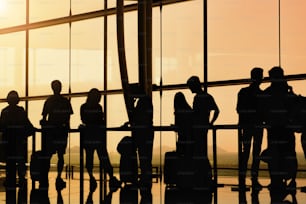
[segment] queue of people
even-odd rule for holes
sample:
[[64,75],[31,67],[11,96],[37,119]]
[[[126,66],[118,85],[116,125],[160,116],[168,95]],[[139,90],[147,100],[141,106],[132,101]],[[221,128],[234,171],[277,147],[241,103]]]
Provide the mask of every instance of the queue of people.
[[[271,85],[263,91],[260,87],[263,77],[263,68],[256,67],[251,70],[251,82],[249,86],[241,89],[238,94],[237,106],[236,110],[239,116],[238,126],[242,142],[242,155],[239,177],[240,188],[246,188],[245,181],[251,146],[253,158],[251,172],[252,189],[258,191],[262,189],[258,176],[260,160],[267,161],[271,180],[269,187],[271,203],[279,203],[289,194],[295,195],[296,184],[295,180],[297,168],[294,131],[292,111],[296,106],[297,98],[293,91],[284,78],[284,70],[280,67],[273,67],[269,72]],[[195,94],[192,107],[188,104],[182,92],[176,93],[174,99],[175,124],[178,136],[177,153],[196,157],[199,161],[207,159],[207,134],[219,115],[219,109],[213,97],[202,89],[198,76],[192,76],[187,81],[187,85],[191,92]],[[67,185],[61,177],[64,165],[64,156],[67,145],[67,140],[70,127],[70,116],[74,113],[69,99],[61,95],[62,86],[60,80],[55,80],[50,84],[54,94],[45,101],[40,122],[42,129],[42,151],[47,163],[41,171],[40,188],[48,191],[49,185],[48,174],[50,166],[50,160],[53,154],[57,154],[58,159],[57,168],[56,189],[60,191]],[[121,187],[121,182],[113,174],[113,169],[106,147],[106,125],[102,106],[100,105],[101,95],[98,89],[94,88],[88,92],[87,100],[80,108],[81,119],[83,124],[80,128],[83,143],[86,154],[86,168],[90,178],[90,192],[94,192],[97,187],[97,183],[93,173],[93,156],[96,151],[110,180],[109,184],[110,190],[114,191]],[[19,97],[17,91],[10,91],[7,97],[8,106],[2,110],[0,118],[0,127],[5,139],[7,164],[6,175],[6,186],[13,187],[16,183],[16,162],[20,187],[25,182],[25,173],[26,151],[25,146],[27,137],[33,134],[35,130],[23,108],[17,105],[19,101]],[[152,188],[152,155],[154,134],[153,127],[153,107],[151,97],[142,94],[133,108],[131,124],[132,134],[138,152],[138,156],[141,172],[139,186],[143,193]],[[266,127],[268,134],[268,147],[262,152],[263,131]],[[303,133],[306,128],[301,127]]]

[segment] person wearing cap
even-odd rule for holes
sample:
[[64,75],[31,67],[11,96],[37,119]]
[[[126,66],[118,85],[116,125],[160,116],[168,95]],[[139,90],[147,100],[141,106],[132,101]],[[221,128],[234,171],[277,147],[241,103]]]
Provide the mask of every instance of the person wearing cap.
[[241,89],[238,94],[237,106],[236,109],[239,116],[239,129],[242,141],[242,154],[240,174],[240,188],[245,188],[245,181],[247,169],[251,146],[252,146],[252,157],[253,159],[252,164],[251,171],[252,189],[262,190],[262,185],[258,181],[258,171],[260,163],[260,156],[263,134],[262,121],[260,117],[259,104],[259,100],[262,93],[260,87],[263,77],[263,68],[256,67],[251,70],[251,82],[249,86]]
[[[295,180],[296,174],[297,164],[295,148],[295,139],[294,132],[290,127],[289,118],[290,106],[293,106],[291,100],[294,94],[291,86],[288,85],[284,77],[284,72],[282,68],[277,66],[269,70],[269,77],[271,82],[270,86],[265,89],[263,93],[263,102],[261,105],[264,122],[267,128],[268,138],[268,146],[266,155],[268,156],[267,162],[270,175],[270,185],[269,189],[270,191],[271,203],[277,203],[282,202],[287,195],[290,194],[294,197],[296,190],[296,184]],[[286,182],[290,180],[290,184]]]
[[27,136],[33,135],[34,131],[34,128],[27,116],[27,114],[23,107],[17,105],[19,102],[19,96],[17,92],[13,90],[8,93],[7,97],[7,101],[9,105],[1,111],[0,122],[1,132],[2,130],[6,143],[6,188],[15,187],[16,183],[16,163],[19,181],[19,187],[23,188],[25,184],[26,167],[27,149]]

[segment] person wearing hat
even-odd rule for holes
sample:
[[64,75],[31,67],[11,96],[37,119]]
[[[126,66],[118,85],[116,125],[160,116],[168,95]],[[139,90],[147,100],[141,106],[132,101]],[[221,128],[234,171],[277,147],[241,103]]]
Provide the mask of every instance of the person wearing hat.
[[242,156],[240,174],[240,182],[241,188],[245,188],[245,180],[246,176],[247,168],[251,145],[252,145],[252,158],[253,158],[251,170],[252,187],[254,191],[254,189],[261,190],[262,186],[258,181],[258,171],[260,163],[260,156],[263,134],[262,121],[260,117],[259,104],[259,98],[262,93],[260,87],[263,77],[263,68],[256,67],[251,70],[251,82],[249,86],[241,89],[238,94],[237,106],[236,110],[239,115],[239,129],[242,139],[243,148],[242,149]]

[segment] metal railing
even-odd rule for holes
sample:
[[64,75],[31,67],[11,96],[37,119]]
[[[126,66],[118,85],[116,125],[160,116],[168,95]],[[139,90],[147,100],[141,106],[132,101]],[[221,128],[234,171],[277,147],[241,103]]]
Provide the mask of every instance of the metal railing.
[[[213,146],[212,155],[212,168],[213,182],[216,187],[214,191],[214,203],[217,203],[218,191],[218,187],[222,187],[225,185],[218,183],[218,171],[217,146],[217,131],[222,130],[237,130],[237,136],[238,140],[237,145],[238,149],[237,153],[238,161],[238,168],[231,168],[231,170],[237,170],[239,175],[240,158],[242,151],[242,143],[241,136],[239,133],[239,126],[236,124],[230,124],[228,125],[217,125],[205,127],[212,131],[212,148]],[[81,141],[80,144],[80,161],[79,165],[80,171],[80,203],[84,203],[84,160],[83,145]],[[176,127],[171,125],[171,126],[153,126],[154,131],[172,131],[170,132],[176,131]],[[129,127],[111,127],[106,129],[106,131],[130,131],[133,129]],[[156,170],[156,177],[161,179],[162,173],[162,166],[161,163],[159,169]],[[35,151],[36,147],[36,134],[34,134],[32,141],[32,151]],[[69,132],[72,133],[80,133],[80,129],[79,128],[75,129],[70,129]],[[103,193],[100,187],[100,197],[103,201]],[[298,171],[306,172],[306,169],[299,169]],[[42,132],[42,129],[36,129],[36,132]],[[102,175],[100,175],[100,180],[103,181]],[[82,140],[82,134],[80,134],[80,141]],[[239,178],[237,177],[238,187],[239,185]],[[106,188],[104,188],[104,194],[106,194]],[[102,172],[100,168],[100,174]],[[99,186],[102,187],[102,184]],[[69,177],[69,179],[71,178],[73,177]]]

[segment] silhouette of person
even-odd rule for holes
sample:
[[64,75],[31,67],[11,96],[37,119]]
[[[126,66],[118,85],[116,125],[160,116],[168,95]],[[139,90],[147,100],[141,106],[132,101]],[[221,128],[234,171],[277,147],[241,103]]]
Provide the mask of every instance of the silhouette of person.
[[165,204],[177,204],[181,203],[204,204],[212,204],[212,192],[205,191],[199,190],[187,189],[189,190],[177,188],[166,188],[165,191],[164,196]]
[[144,197],[146,193],[150,193],[152,185],[152,161],[153,141],[154,137],[153,122],[153,106],[151,97],[144,94],[139,96],[137,103],[132,112],[132,121],[131,125],[132,131],[132,136],[134,139],[138,152],[138,156],[141,173],[140,174],[140,178],[139,182],[140,188],[140,192]]
[[[43,190],[39,189],[32,189],[30,193],[30,204],[50,204],[50,200],[47,192]],[[57,202],[60,203],[62,202]]]
[[108,174],[110,178],[109,186],[112,192],[121,186],[121,182],[113,175],[113,168],[111,164],[107,150],[106,143],[106,126],[102,107],[99,103],[101,99],[101,95],[98,89],[94,88],[88,92],[87,99],[85,103],[81,105],[80,111],[82,123],[86,126],[82,131],[83,137],[83,144],[85,149],[86,155],[86,168],[90,177],[90,192],[94,192],[97,187],[97,183],[95,178],[93,174],[93,161],[94,151],[97,151],[98,156],[100,161],[102,161],[103,167]]
[[263,91],[259,88],[263,78],[263,69],[256,67],[251,70],[251,84],[247,87],[241,89],[238,94],[237,108],[236,109],[239,115],[239,129],[242,139],[243,146],[242,153],[241,167],[240,172],[240,184],[242,188],[245,188],[245,181],[250,150],[253,138],[253,147],[252,158],[253,158],[251,170],[251,175],[252,185],[253,189],[261,190],[262,188],[261,184],[258,181],[258,171],[260,163],[260,157],[263,134],[262,121],[260,114],[259,105],[260,105],[259,101]]
[[120,190],[119,201],[120,204],[124,204],[128,203],[131,204],[137,204],[139,203],[138,194],[138,188],[136,186],[128,184],[129,185],[126,185]]
[[[219,113],[219,109],[214,99],[211,95],[207,93],[202,90],[200,81],[197,76],[192,76],[187,80],[187,84],[192,93],[196,94],[193,101],[193,136],[195,144],[194,147],[194,156],[207,158],[207,139],[208,127],[212,125],[218,117]],[[210,115],[213,110],[213,115],[210,121]]]
[[15,91],[10,91],[7,96],[7,101],[9,105],[1,111],[0,122],[1,132],[2,130],[6,146],[6,182],[5,182],[8,198],[8,203],[10,203],[9,199],[14,199],[10,196],[16,197],[16,195],[9,195],[9,191],[15,191],[16,185],[16,163],[19,181],[19,185],[20,189],[26,188],[26,177],[25,179],[26,171],[27,149],[27,136],[33,135],[34,131],[34,127],[28,118],[26,113],[23,107],[17,105],[20,99],[18,93]]
[[[43,139],[42,145],[45,153],[51,158],[52,154],[57,153],[58,159],[57,168],[56,189],[60,190],[66,187],[66,183],[61,177],[64,165],[64,155],[66,150],[67,144],[68,133],[70,128],[70,116],[73,112],[71,104],[69,100],[65,97],[61,95],[62,85],[59,80],[55,80],[51,82],[51,87],[53,91],[53,95],[47,98],[44,104],[42,114],[43,117],[40,123],[43,129]],[[48,186],[48,184],[45,184],[44,180],[44,185]]]
[[[271,203],[277,203],[282,202],[285,197],[290,193],[294,199],[296,185],[295,178],[296,176],[297,164],[295,148],[295,140],[294,131],[290,128],[288,128],[289,122],[288,113],[291,105],[295,105],[290,102],[293,94],[292,89],[287,83],[284,78],[284,70],[280,67],[273,67],[269,72],[269,76],[272,84],[264,90],[263,97],[262,111],[264,120],[267,126],[268,138],[268,154],[270,158],[267,160],[270,176],[270,191]],[[286,182],[291,179],[289,184]]]
[[178,154],[188,156],[192,156],[193,143],[192,140],[192,124],[193,126],[192,119],[193,113],[191,107],[186,100],[185,95],[181,92],[177,92],[174,97],[174,108],[175,122],[175,126],[177,129],[178,137],[177,150]]

